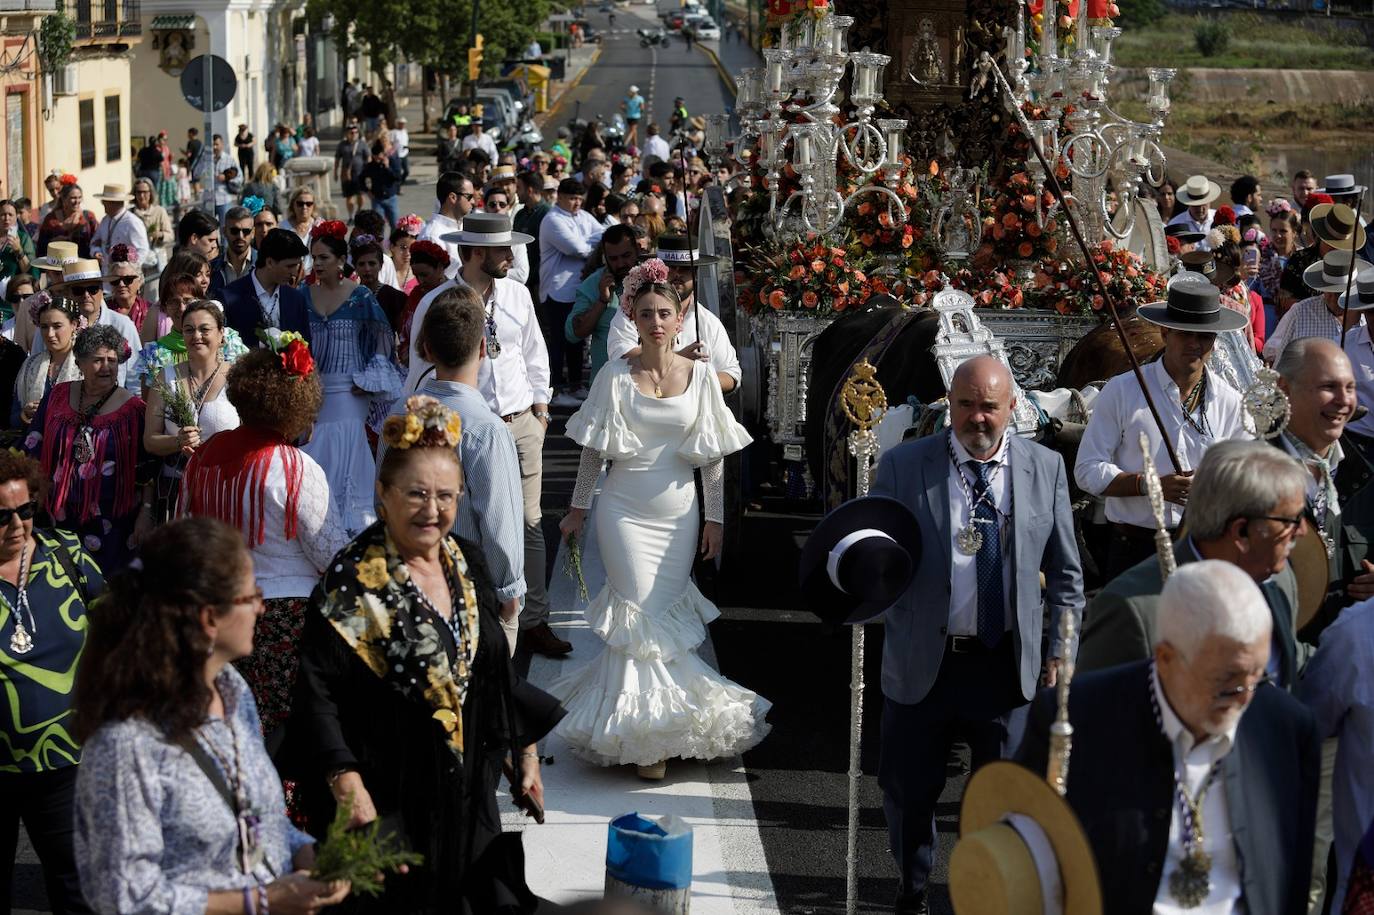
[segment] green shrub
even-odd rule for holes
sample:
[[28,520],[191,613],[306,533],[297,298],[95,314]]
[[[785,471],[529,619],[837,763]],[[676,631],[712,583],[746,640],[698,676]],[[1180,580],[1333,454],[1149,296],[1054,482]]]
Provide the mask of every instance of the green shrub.
[[1199,52],[1205,57],[1214,57],[1224,54],[1228,49],[1230,42],[1230,30],[1223,23],[1213,20],[1205,20],[1200,22],[1195,26],[1194,33],[1195,42]]
[[1167,8],[1161,0],[1119,0],[1120,15],[1117,24],[1129,29],[1145,27],[1158,23],[1167,13]]

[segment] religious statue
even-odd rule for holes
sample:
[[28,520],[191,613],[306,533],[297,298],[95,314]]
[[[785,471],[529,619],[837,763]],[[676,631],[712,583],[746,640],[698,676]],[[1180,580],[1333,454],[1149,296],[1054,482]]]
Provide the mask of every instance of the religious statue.
[[947,82],[942,54],[934,24],[930,18],[923,18],[919,25],[919,30],[905,61],[906,76],[912,81],[925,86],[937,86]]

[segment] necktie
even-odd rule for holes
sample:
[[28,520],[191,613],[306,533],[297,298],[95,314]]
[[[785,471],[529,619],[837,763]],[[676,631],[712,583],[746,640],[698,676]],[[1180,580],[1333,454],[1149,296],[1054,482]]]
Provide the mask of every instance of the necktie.
[[990,475],[995,466],[990,462],[968,461],[978,478],[972,489],[975,504],[973,520],[982,536],[982,543],[975,557],[978,595],[977,624],[977,637],[989,648],[995,646],[1005,632],[1005,601],[1002,564],[1002,548],[998,512],[988,491]]

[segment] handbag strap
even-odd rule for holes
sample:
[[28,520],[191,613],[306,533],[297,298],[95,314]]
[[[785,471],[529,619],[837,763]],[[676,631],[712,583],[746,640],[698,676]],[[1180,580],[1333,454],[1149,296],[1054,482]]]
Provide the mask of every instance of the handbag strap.
[[217,765],[203,746],[193,736],[186,734],[175,742],[189,754],[237,819],[241,815],[229,784]]
[[49,550],[62,570],[77,590],[83,604],[89,606],[88,583],[84,574],[79,571],[68,549],[61,542],[54,542]]

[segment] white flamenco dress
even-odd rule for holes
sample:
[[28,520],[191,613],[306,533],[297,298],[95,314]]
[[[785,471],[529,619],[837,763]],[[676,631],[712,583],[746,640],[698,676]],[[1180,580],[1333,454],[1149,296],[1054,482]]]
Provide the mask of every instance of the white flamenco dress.
[[549,689],[569,711],[557,729],[577,755],[599,765],[652,765],[671,758],[709,759],[734,756],[756,745],[770,731],[765,719],[770,702],[720,675],[695,654],[719,610],[698,591],[689,574],[700,541],[693,470],[702,468],[707,520],[723,521],[723,457],[743,448],[752,440],[727,409],[709,365],[697,361],[688,390],[676,397],[656,398],[638,391],[624,360],[607,364],[597,375],[588,398],[567,424],[567,435],[584,447],[573,507],[588,508],[604,460],[612,463],[593,517],[607,583],[591,601],[584,615],[606,646],[592,662],[555,682]]

